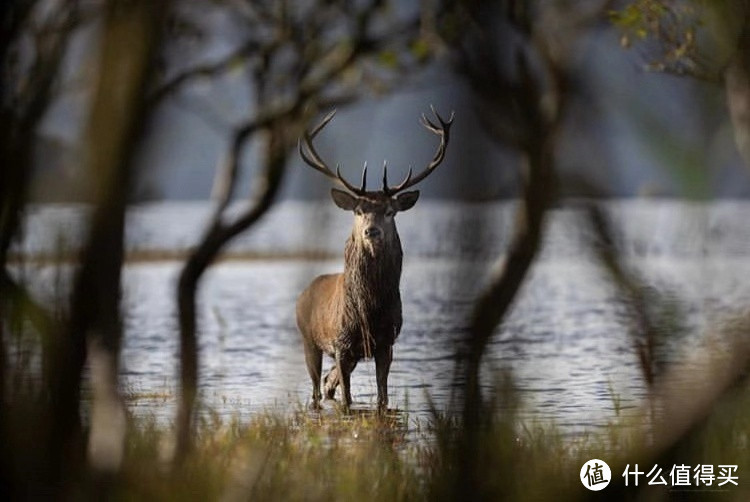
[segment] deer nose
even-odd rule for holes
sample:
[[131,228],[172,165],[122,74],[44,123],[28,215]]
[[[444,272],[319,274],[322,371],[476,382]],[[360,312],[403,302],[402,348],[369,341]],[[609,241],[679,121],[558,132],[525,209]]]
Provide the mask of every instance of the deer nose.
[[369,226],[371,227],[366,228],[364,232],[366,238],[370,238],[370,239],[379,237],[381,234],[381,230],[377,227],[373,226]]

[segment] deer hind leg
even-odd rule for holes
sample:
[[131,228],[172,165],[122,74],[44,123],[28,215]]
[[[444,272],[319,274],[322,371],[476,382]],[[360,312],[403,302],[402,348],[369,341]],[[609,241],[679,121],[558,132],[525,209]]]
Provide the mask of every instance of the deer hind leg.
[[333,399],[335,394],[336,388],[338,387],[339,383],[338,373],[335,364],[323,378],[323,391],[326,399]]
[[321,398],[320,383],[322,367],[322,351],[310,341],[305,340],[304,346],[306,363],[311,380],[313,391],[312,396],[313,402],[312,404],[314,408],[318,408]]
[[387,410],[388,398],[387,381],[393,354],[392,346],[377,349],[375,354],[376,370],[376,374],[378,398],[378,411],[383,412]]
[[[334,399],[336,389],[339,387],[339,374],[337,370],[337,366],[334,364],[327,373],[323,376],[323,393],[326,399]],[[356,362],[349,364],[349,374],[353,371],[356,366]]]

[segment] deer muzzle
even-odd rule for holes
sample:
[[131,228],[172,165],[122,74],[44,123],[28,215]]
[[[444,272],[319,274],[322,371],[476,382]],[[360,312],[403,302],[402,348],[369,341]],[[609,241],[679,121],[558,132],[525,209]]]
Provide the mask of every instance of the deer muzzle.
[[371,240],[377,240],[382,237],[382,233],[381,229],[375,226],[368,226],[364,231],[364,235],[366,239]]

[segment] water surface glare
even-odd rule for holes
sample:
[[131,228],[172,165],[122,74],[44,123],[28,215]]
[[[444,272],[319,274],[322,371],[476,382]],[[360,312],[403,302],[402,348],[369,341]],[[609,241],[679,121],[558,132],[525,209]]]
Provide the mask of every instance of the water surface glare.
[[[579,205],[550,211],[541,252],[510,312],[488,347],[483,382],[489,388],[503,369],[511,370],[526,417],[553,421],[569,432],[600,427],[614,418],[616,406],[639,406],[645,390],[632,342],[633,315],[591,249],[592,232],[584,223]],[[311,391],[293,311],[296,297],[316,274],[342,270],[344,241],[351,228],[351,215],[333,208],[332,203],[281,202],[251,230],[229,246],[235,260],[219,262],[204,275],[199,292],[200,392],[204,403],[223,415],[247,415],[265,409],[288,409],[309,402]],[[402,285],[404,327],[396,344],[389,382],[391,405],[416,418],[429,418],[429,397],[441,411],[450,406],[456,343],[466,326],[473,302],[513,235],[515,203],[462,204],[426,200],[397,219],[405,256]],[[643,282],[653,316],[682,336],[671,339],[663,352],[678,360],[682,351],[700,346],[716,322],[743,311],[750,302],[750,229],[750,203],[741,201],[696,202],[629,200],[601,204],[614,229],[614,249]],[[171,420],[177,391],[178,338],[174,291],[181,261],[130,261],[125,268],[123,304],[125,332],[122,360],[123,381],[133,409]],[[196,244],[211,211],[208,203],[171,203],[137,206],[127,213],[127,251],[174,257]],[[23,256],[48,256],[81,245],[87,210],[81,206],[47,205],[32,208],[26,221],[24,238],[12,251]],[[357,408],[374,408],[376,388],[373,362],[360,362],[352,376],[352,392]],[[54,301],[55,273],[44,259],[24,265],[22,272],[40,299]],[[326,260],[309,260],[313,256],[337,256]]]
[[[599,427],[614,419],[615,400],[627,408],[638,404],[645,390],[628,333],[630,319],[611,283],[595,263],[571,259],[538,262],[504,325],[491,342],[486,361],[485,385],[492,385],[496,370],[511,368],[527,417],[553,421],[566,430],[577,431]],[[201,373],[200,389],[204,402],[222,414],[246,414],[267,409],[286,409],[309,401],[311,392],[299,334],[294,321],[294,302],[299,291],[315,274],[339,270],[339,260],[315,262],[287,260],[271,261],[253,260],[220,263],[207,273],[199,294]],[[396,344],[389,382],[391,404],[417,418],[430,418],[429,396],[442,410],[450,404],[455,348],[488,263],[459,263],[449,260],[420,258],[405,261],[402,289],[404,305],[404,327]],[[144,392],[175,387],[178,344],[173,290],[180,264],[175,262],[129,264],[125,274],[125,309],[126,329],[122,369],[126,380]],[[692,260],[640,259],[637,267],[665,291],[680,291],[685,295],[672,298],[685,324],[696,334],[713,317],[717,317],[750,300],[750,289],[740,280],[750,269],[744,261],[725,259],[698,263]],[[376,396],[374,362],[360,362],[352,376],[352,389],[356,407],[374,407]],[[168,418],[173,411],[170,401],[140,399],[140,409]],[[718,282],[725,285],[724,293],[709,286]],[[324,367],[330,366],[333,360],[325,359]]]

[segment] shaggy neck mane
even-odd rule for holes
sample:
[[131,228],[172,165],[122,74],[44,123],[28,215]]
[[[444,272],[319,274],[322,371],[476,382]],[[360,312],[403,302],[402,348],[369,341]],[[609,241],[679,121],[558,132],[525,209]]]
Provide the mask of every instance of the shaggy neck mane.
[[344,323],[361,332],[365,357],[371,357],[373,336],[376,332],[375,324],[395,304],[400,302],[399,287],[402,263],[402,249],[397,233],[392,241],[384,243],[374,256],[366,249],[363,242],[352,235],[346,242],[344,279],[345,295]]

